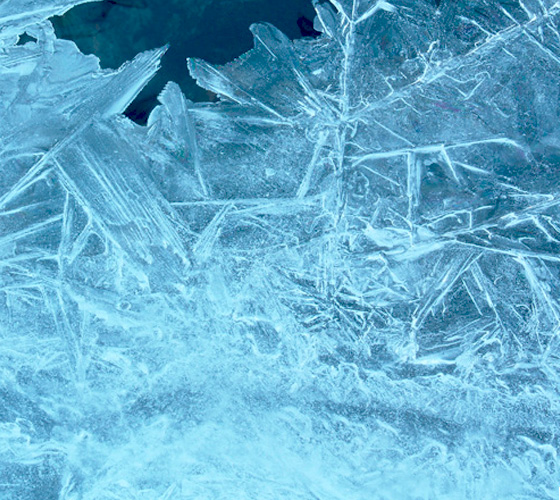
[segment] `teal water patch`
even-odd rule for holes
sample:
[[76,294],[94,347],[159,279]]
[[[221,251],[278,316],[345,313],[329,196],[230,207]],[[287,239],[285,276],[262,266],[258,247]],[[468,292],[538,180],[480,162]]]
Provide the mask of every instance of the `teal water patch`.
[[292,39],[308,36],[316,36],[312,23],[315,14],[310,0],[285,0],[281,2],[266,0],[163,0],[105,0],[75,7],[64,15],[52,18],[57,37],[73,40],[84,53],[97,55],[103,68],[116,68],[142,51],[169,44],[169,49],[162,61],[162,67],[156,76],[132,104],[127,111],[128,116],[140,123],[145,123],[149,113],[157,103],[157,96],[169,80],[177,82],[187,97],[197,102],[214,100],[216,96],[197,86],[187,71],[186,57],[198,57],[215,64],[223,64],[234,59],[251,48],[253,42],[249,27],[254,22],[270,22]]

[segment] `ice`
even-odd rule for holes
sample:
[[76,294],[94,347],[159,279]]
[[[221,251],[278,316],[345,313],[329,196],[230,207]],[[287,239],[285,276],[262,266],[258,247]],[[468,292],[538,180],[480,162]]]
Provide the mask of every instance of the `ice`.
[[[560,181],[559,177],[560,4],[547,0],[488,0],[473,2],[406,0],[334,0],[316,3],[318,38],[292,41],[269,24],[252,25],[255,49],[222,67],[191,59],[187,67],[201,86],[219,95],[218,103],[191,103],[173,82],[167,85],[145,128],[123,117],[123,111],[156,72],[166,47],[143,53],[117,70],[101,70],[96,57],[82,55],[72,42],[57,39],[47,18],[80,2],[4,0],[0,5],[0,496],[5,500],[338,499],[555,499],[559,483],[558,436],[560,432],[559,361]],[[17,44],[24,32],[37,41]]]

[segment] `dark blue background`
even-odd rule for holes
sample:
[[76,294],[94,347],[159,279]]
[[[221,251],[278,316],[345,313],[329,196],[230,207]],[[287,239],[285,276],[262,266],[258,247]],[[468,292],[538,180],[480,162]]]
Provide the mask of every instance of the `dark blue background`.
[[198,87],[188,74],[186,57],[202,58],[212,63],[224,64],[252,48],[252,36],[248,28],[254,22],[270,22],[292,39],[302,37],[301,18],[313,19],[315,14],[310,0],[184,0],[105,0],[75,7],[63,16],[52,19],[58,37],[74,40],[83,53],[95,53],[100,59],[102,67],[116,68],[142,51],[171,44],[162,62],[162,67],[158,74],[140,95],[127,111],[128,116],[143,124],[151,110],[157,102],[157,96],[167,81],[176,81],[188,98],[195,101],[212,100],[215,96]]

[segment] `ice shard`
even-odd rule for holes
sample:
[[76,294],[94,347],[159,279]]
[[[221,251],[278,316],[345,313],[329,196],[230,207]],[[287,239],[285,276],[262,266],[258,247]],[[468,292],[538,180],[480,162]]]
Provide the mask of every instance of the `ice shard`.
[[[552,0],[479,0],[474,2],[414,0],[334,0],[316,3],[315,28],[322,36],[293,41],[269,24],[253,24],[254,49],[224,66],[191,59],[187,67],[200,86],[219,95],[218,103],[191,103],[169,82],[145,128],[131,122],[121,113],[156,71],[165,48],[143,53],[117,70],[101,70],[96,57],[82,55],[72,42],[57,39],[47,18],[80,2],[6,0],[0,4],[0,494],[6,500],[212,499],[554,499],[559,485],[560,172],[560,5]],[[25,32],[37,41],[17,44]]]

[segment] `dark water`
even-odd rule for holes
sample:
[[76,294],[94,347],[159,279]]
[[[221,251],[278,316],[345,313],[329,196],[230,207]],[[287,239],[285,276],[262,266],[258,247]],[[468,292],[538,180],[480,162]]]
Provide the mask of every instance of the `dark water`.
[[186,57],[197,57],[220,65],[237,57],[252,47],[252,36],[248,27],[255,22],[270,22],[292,39],[317,35],[312,28],[312,20],[315,14],[310,0],[106,0],[75,7],[63,16],[52,19],[58,37],[74,40],[82,52],[97,54],[103,68],[116,68],[142,51],[169,44],[169,49],[162,62],[162,67],[158,74],[127,110],[128,116],[140,123],[145,123],[149,113],[157,103],[157,96],[167,81],[171,80],[179,84],[188,98],[194,101],[212,101],[213,96],[196,85],[187,72]]

